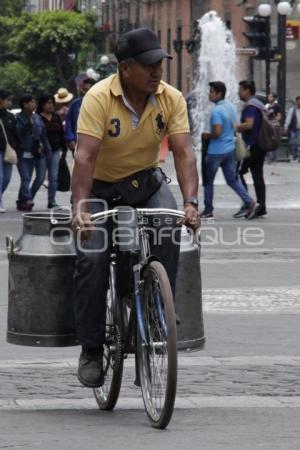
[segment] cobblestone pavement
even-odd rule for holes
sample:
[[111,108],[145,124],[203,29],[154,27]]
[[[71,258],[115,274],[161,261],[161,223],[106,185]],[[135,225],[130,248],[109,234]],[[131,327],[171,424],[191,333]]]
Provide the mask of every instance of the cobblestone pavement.
[[[209,397],[235,397],[248,399],[248,397],[265,397],[285,399],[287,405],[290,399],[290,405],[300,407],[300,379],[299,375],[300,363],[300,356],[222,357],[224,358],[191,356],[180,356],[179,361],[178,384],[178,399],[193,399]],[[50,361],[46,360],[26,361],[2,361],[0,365],[0,376],[1,380],[0,393],[0,408],[9,408],[12,404],[21,407],[27,404],[19,400],[26,399],[30,402],[36,400],[36,405],[48,399],[55,402],[59,399],[87,399],[92,397],[91,390],[81,387],[76,378],[77,363],[76,359]],[[130,357],[125,363],[122,391],[120,398],[132,399],[141,397],[140,389],[133,385],[134,375],[134,359]]]
[[269,312],[268,313],[280,312],[284,313],[293,312],[293,314],[300,314],[300,288],[296,287],[280,287],[276,288],[253,288],[217,289],[203,289],[203,310],[209,312],[246,313],[250,312],[255,313]]

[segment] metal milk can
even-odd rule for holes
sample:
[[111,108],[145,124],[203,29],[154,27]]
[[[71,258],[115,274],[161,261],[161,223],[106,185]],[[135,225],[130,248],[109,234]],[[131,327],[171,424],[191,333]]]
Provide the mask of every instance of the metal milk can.
[[6,239],[9,267],[9,272],[7,342],[18,345],[39,346],[43,347],[76,345],[72,292],[74,267],[76,255],[71,227],[71,220],[69,215],[56,212],[31,212],[23,215],[23,233],[15,243],[9,235]]

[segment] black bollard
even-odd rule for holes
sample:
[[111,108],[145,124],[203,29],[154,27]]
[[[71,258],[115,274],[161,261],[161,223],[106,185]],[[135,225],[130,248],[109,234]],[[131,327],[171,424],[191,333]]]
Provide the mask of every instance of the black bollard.
[[[176,298],[175,300],[176,310],[181,322],[177,327],[178,350],[199,350],[203,348],[205,343],[205,339],[203,322],[202,303],[202,292],[200,262],[200,243],[196,243],[191,235],[187,231],[183,225],[181,235],[181,244],[176,287]],[[196,235],[196,240],[200,240],[200,235]]]

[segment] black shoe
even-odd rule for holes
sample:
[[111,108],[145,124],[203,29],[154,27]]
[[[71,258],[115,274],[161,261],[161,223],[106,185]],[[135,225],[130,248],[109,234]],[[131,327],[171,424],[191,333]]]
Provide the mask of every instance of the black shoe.
[[104,377],[102,360],[103,358],[103,352],[98,348],[83,348],[79,359],[78,376],[79,381],[85,386],[91,388],[96,388],[102,386],[104,383]]
[[232,217],[235,218],[240,218],[245,217],[245,216],[247,212],[247,207],[244,203],[239,210],[234,214],[233,215]]
[[250,204],[251,205],[248,205],[245,216],[245,219],[250,220],[254,219],[256,216],[256,204],[253,200]]
[[212,212],[206,212],[205,210],[200,213],[200,217],[203,219],[214,219],[214,216]]
[[261,205],[257,205],[255,212],[255,216],[258,217],[267,217],[268,214],[266,208],[264,207],[259,206]]
[[56,208],[60,206],[56,203],[57,202],[51,203],[49,202],[47,206],[48,209]]
[[30,200],[29,200],[23,203],[17,202],[17,206],[16,208],[18,211],[29,212],[31,211],[35,203]]

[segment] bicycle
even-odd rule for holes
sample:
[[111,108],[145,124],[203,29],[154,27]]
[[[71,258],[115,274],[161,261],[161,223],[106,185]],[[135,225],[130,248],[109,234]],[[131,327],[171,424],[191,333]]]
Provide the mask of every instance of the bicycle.
[[[119,207],[114,209],[94,214],[90,217],[93,222],[111,217],[117,218],[119,222],[125,220],[128,228],[137,239],[130,243],[121,238],[114,246],[110,258],[109,288],[107,292],[106,337],[104,346],[103,365],[105,380],[104,385],[93,390],[96,401],[101,410],[113,410],[118,400],[122,380],[124,360],[130,352],[135,354],[135,365],[136,377],[135,384],[141,387],[142,395],[145,409],[151,424],[155,428],[164,429],[170,421],[173,413],[176,394],[177,378],[177,345],[176,320],[173,297],[169,280],[165,269],[155,256],[151,255],[149,241],[149,230],[140,222],[143,217],[153,215],[169,215],[181,218],[185,217],[184,213],[176,210],[162,208],[150,209],[136,209],[124,207]],[[125,253],[129,266],[128,292],[124,298],[118,294],[117,278],[118,274],[118,255]]]

